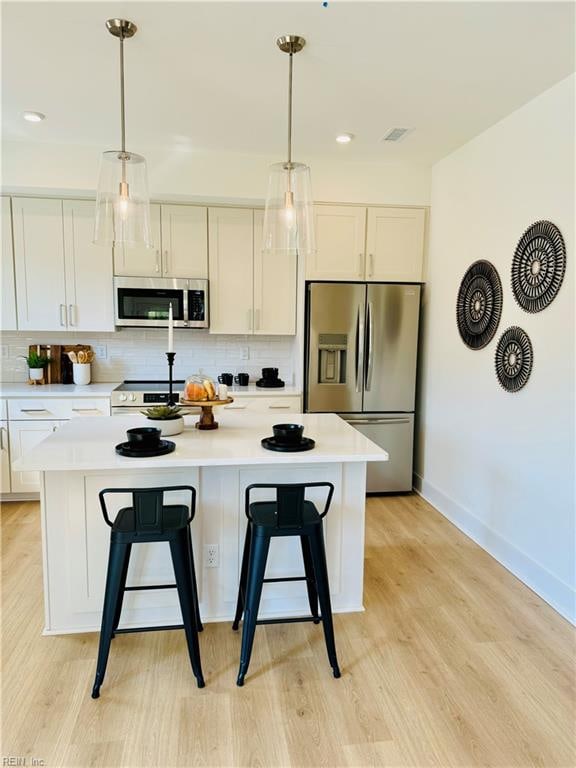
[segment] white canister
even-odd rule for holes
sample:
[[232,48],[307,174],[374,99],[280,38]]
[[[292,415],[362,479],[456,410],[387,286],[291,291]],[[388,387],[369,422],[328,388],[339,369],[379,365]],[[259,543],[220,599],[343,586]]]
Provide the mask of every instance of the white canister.
[[91,380],[91,365],[88,363],[73,363],[73,380],[74,384],[79,385],[86,385],[90,384]]
[[227,400],[228,398],[228,386],[225,384],[220,383],[218,386],[218,399],[221,400]]

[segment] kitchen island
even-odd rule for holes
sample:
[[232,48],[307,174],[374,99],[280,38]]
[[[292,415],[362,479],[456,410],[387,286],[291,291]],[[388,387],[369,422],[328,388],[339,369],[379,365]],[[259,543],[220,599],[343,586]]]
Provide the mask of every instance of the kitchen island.
[[[19,460],[17,470],[40,470],[45,612],[45,635],[99,630],[108,553],[109,529],[103,521],[97,494],[103,488],[193,484],[199,493],[192,530],[202,621],[230,621],[234,613],[246,520],[244,510],[244,490],[249,484],[330,481],[336,486],[333,501],[325,523],[326,547],[334,612],[362,611],[366,462],[388,460],[388,454],[334,414],[291,414],[284,420],[304,424],[306,436],[316,440],[315,450],[284,454],[263,449],[259,440],[272,434],[275,415],[219,412],[220,429],[203,433],[194,428],[195,417],[187,417],[185,432],[171,439],[177,444],[174,453],[152,458],[125,458],[115,454],[115,445],[125,440],[126,429],[139,425],[133,417],[78,418],[70,421]],[[125,596],[121,626],[152,626],[181,622],[176,590],[132,591]],[[133,547],[127,585],[174,583],[174,577],[168,547],[160,542]],[[266,584],[259,613],[264,617],[307,615],[309,609],[305,588],[301,582]],[[299,542],[282,538],[272,542],[266,577],[303,575]],[[110,497],[110,514],[130,503],[130,496]],[[320,505],[324,496],[316,488],[308,497]],[[169,503],[179,501],[174,493]],[[183,493],[182,504],[190,497]]]

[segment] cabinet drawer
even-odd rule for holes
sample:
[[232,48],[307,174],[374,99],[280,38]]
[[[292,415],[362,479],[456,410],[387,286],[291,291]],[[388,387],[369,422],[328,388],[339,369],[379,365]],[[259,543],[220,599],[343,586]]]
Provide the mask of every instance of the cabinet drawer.
[[110,401],[106,398],[76,398],[72,399],[56,398],[40,398],[14,399],[8,400],[8,412],[10,420],[36,420],[67,419],[84,416],[105,416],[110,414]]
[[223,406],[223,410],[280,413],[292,413],[301,411],[300,397],[296,396],[287,396],[285,397],[237,397],[233,403],[227,406]]

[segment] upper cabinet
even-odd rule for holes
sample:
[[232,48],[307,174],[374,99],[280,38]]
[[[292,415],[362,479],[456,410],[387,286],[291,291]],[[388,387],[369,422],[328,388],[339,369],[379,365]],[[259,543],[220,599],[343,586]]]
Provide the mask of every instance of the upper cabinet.
[[225,334],[252,334],[253,327],[253,211],[248,209],[220,208],[209,208],[209,232],[210,254],[209,262],[210,296],[210,332]]
[[262,254],[263,211],[259,210],[224,208],[209,208],[209,247],[211,315],[210,332],[225,334],[274,335],[294,335],[296,330],[296,296],[297,258]]
[[68,329],[80,331],[114,331],[114,309],[112,283],[113,279],[112,258],[109,249],[96,245],[92,242],[94,222],[94,202],[85,200],[80,201],[64,200],[63,205],[65,268],[67,313]]
[[423,263],[425,220],[425,209],[411,208],[368,208],[366,247],[367,258],[366,267],[366,279],[370,281],[419,282],[423,280]]
[[310,280],[408,282],[421,282],[423,278],[423,260],[426,211],[422,208],[402,208],[316,205],[315,210],[316,239],[317,251],[307,259],[306,278]]
[[207,207],[188,205],[166,205],[152,204],[150,207],[153,248],[135,247],[120,247],[114,249],[114,274],[121,276],[164,277],[189,278],[206,278],[208,274]]
[[306,277],[311,280],[322,279],[345,281],[364,280],[365,264],[365,247],[366,209],[362,207],[317,205],[314,209],[316,244],[316,252],[307,258]]
[[87,201],[69,201],[33,198],[12,198],[18,318],[18,329],[23,330],[62,331],[91,331],[114,330],[112,275],[112,258],[108,249],[93,245],[92,240],[94,203]]
[[114,257],[114,274],[120,276],[162,276],[162,266],[161,251],[162,247],[161,236],[161,206],[157,204],[150,204],[150,225],[153,248],[147,248],[140,246],[134,247],[118,246],[113,249]]
[[1,314],[0,331],[16,330],[17,326],[14,267],[12,229],[11,202],[9,197],[2,197],[2,243],[0,276]]

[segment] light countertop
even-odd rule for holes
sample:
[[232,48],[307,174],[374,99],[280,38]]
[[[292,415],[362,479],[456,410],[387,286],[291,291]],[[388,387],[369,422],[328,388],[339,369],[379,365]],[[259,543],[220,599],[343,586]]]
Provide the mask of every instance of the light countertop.
[[[212,431],[199,431],[193,426],[197,419],[194,415],[186,418],[186,428],[182,434],[168,438],[176,443],[176,450],[164,456],[149,458],[124,458],[115,453],[115,445],[126,440],[126,429],[140,425],[133,417],[120,416],[72,419],[14,463],[15,470],[69,471],[115,470],[215,466],[263,465],[363,462],[388,460],[387,453],[335,414],[288,414],[285,419],[305,425],[304,435],[316,440],[316,447],[311,451],[284,453],[266,450],[260,444],[261,439],[272,435],[272,425],[279,422],[278,415],[223,412],[219,409],[215,415],[221,427]],[[145,427],[147,420],[142,416],[141,425]]]
[[26,383],[0,383],[0,398],[62,398],[66,397],[75,398],[79,398],[110,397],[112,390],[120,385],[116,382],[111,383],[95,383],[83,386],[63,384],[52,384],[33,386]]

